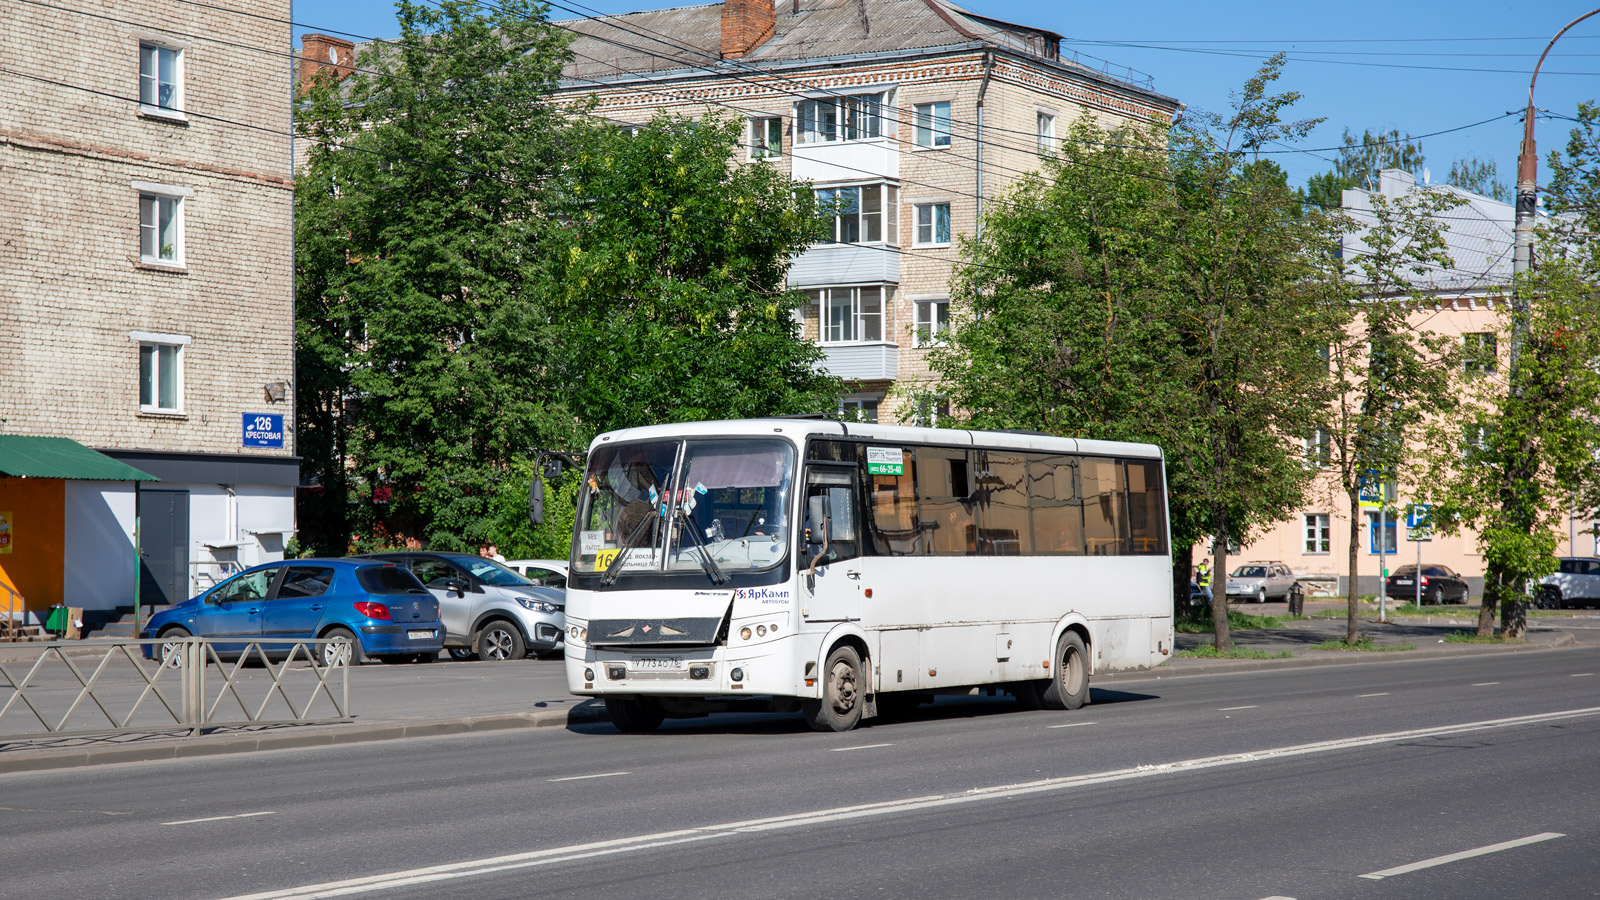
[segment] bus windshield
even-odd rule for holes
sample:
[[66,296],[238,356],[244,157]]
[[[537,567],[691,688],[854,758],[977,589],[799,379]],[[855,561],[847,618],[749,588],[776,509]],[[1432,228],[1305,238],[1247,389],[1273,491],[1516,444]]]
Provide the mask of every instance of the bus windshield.
[[590,457],[577,519],[573,562],[576,573],[606,572],[620,555],[619,577],[638,572],[704,571],[715,582],[721,573],[770,568],[784,561],[790,534],[790,503],[794,464],[794,448],[781,440],[706,440],[643,442],[598,448]]

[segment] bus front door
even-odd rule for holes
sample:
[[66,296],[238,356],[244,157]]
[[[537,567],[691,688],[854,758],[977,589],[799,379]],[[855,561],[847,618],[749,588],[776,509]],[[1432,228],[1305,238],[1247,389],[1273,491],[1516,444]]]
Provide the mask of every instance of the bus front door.
[[802,538],[800,587],[802,616],[809,622],[855,621],[861,618],[862,594],[860,555],[860,509],[854,467],[814,466],[807,471],[804,508],[806,520]]

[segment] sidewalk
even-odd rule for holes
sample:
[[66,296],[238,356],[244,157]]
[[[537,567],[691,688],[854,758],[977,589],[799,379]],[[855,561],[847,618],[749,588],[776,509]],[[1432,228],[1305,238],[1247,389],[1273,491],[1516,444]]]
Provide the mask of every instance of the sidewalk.
[[[0,736],[0,773],[248,752],[528,728],[558,727],[607,721],[602,703],[568,695],[561,660],[527,660],[515,663],[439,662],[422,665],[369,665],[352,670],[351,699],[354,724],[224,728],[198,737],[179,732],[5,743]],[[1344,636],[1343,619],[1292,622],[1274,630],[1235,630],[1234,645],[1277,653],[1287,649],[1296,655],[1286,659],[1249,660],[1173,658],[1157,669],[1097,675],[1094,684],[1259,671],[1265,669],[1374,664],[1462,656],[1544,651],[1600,641],[1600,617],[1587,620],[1558,620],[1566,629],[1542,619],[1532,622],[1526,643],[1513,645],[1444,644],[1443,635],[1470,627],[1454,620],[1383,625],[1364,617],[1360,629],[1380,646],[1413,645],[1413,650],[1378,652],[1309,650],[1312,645]],[[0,645],[0,661],[17,676],[41,652],[37,647]],[[1210,634],[1186,634],[1178,636],[1178,649],[1191,649],[1212,639]],[[74,657],[104,652],[92,639],[68,651]],[[259,668],[243,677],[265,681],[268,676]],[[1580,641],[1573,632],[1592,628],[1593,636]]]

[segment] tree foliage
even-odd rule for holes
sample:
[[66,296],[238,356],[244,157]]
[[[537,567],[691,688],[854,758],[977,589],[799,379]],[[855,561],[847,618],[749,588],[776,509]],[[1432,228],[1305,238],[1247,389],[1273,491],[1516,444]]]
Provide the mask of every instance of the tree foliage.
[[1475,155],[1453,161],[1447,181],[1450,185],[1504,202],[1509,203],[1513,201],[1513,193],[1507,184],[1499,178],[1496,162],[1492,159],[1485,160]]
[[1338,209],[1342,204],[1342,191],[1357,188],[1377,190],[1379,171],[1386,169],[1399,169],[1410,173],[1420,181],[1425,163],[1422,145],[1395,129],[1375,134],[1365,129],[1358,140],[1347,127],[1343,132],[1342,143],[1332,170],[1310,178],[1301,196],[1305,202],[1325,210]]
[[[1168,134],[1127,129],[1110,136],[1083,122],[1039,177],[1024,178],[987,216],[982,238],[962,245],[967,261],[954,291],[965,310],[947,346],[931,356],[940,384],[975,427],[1037,429],[1055,434],[1153,441],[1166,449],[1173,535],[1186,593],[1188,548],[1205,535],[1213,536],[1219,575],[1226,571],[1227,544],[1287,515],[1302,499],[1310,474],[1290,444],[1312,426],[1330,395],[1319,353],[1342,323],[1342,308],[1326,294],[1335,279],[1326,218],[1305,214],[1276,167],[1257,164],[1253,152],[1269,141],[1298,139],[1315,123],[1281,120],[1298,95],[1267,92],[1283,63],[1279,57],[1248,82],[1228,116],[1196,115]],[[1225,598],[1220,590],[1214,608],[1218,647],[1229,647]]]

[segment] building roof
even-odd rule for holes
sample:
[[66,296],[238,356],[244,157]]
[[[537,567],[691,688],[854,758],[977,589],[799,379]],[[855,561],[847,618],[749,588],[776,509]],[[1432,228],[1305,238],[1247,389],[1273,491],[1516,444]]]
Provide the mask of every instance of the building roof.
[[0,435],[0,476],[99,481],[159,481],[156,477],[112,458],[67,438],[38,436]]
[[564,21],[554,24],[573,33],[572,59],[562,74],[570,81],[601,80],[696,69],[755,66],[948,48],[979,47],[1005,49],[1150,93],[1149,77],[1128,69],[1112,72],[1061,59],[1061,36],[1048,30],[1012,24],[968,12],[947,0],[775,0],[777,15],[773,35],[737,62],[720,60],[722,2]]

